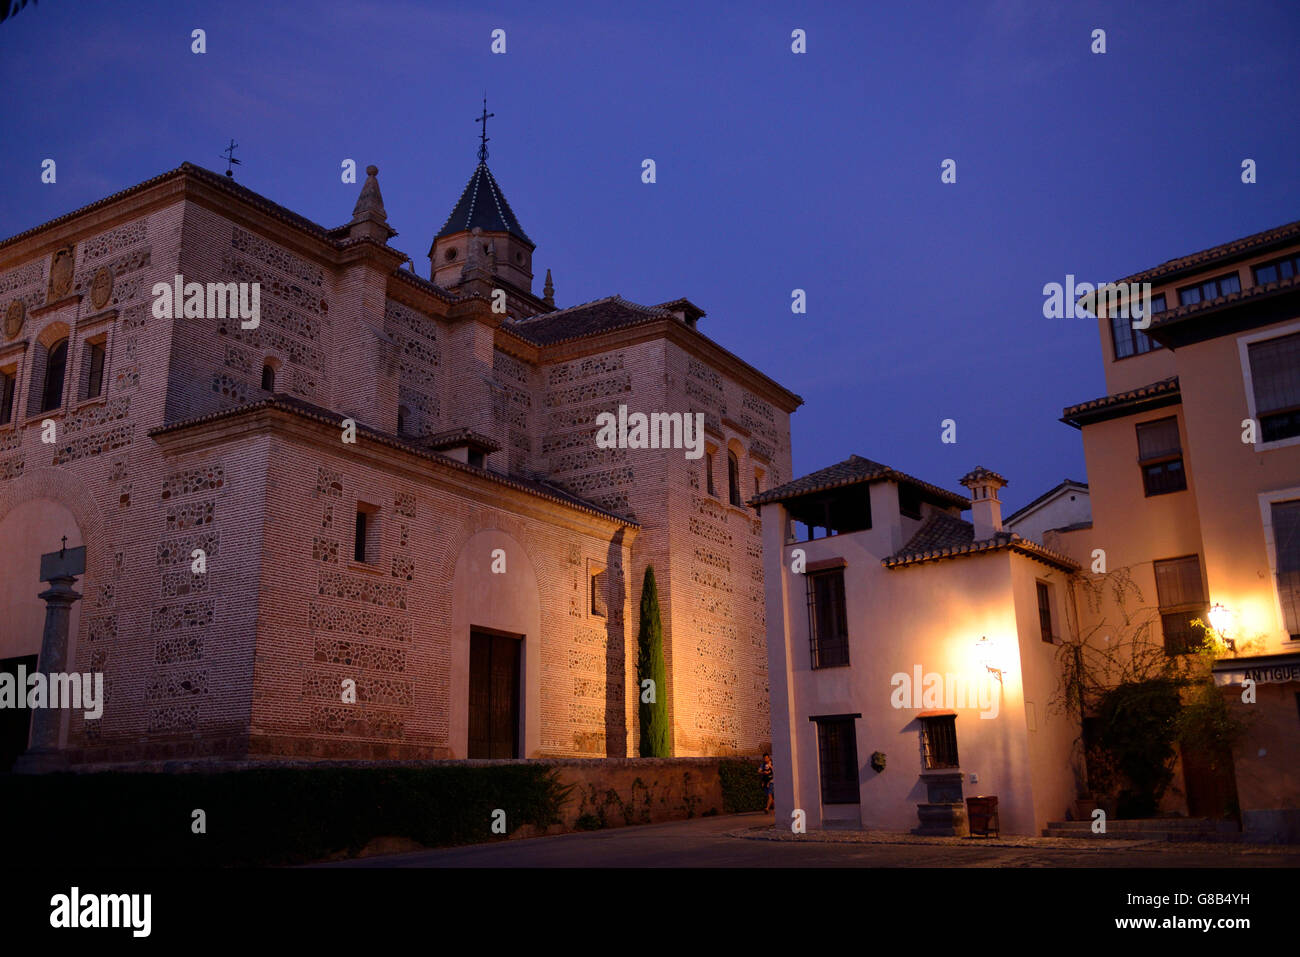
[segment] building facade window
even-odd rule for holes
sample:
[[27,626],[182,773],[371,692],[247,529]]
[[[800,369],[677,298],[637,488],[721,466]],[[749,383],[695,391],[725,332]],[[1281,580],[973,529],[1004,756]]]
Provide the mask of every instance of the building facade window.
[[1136,430],[1139,453],[1139,463],[1142,473],[1145,495],[1149,497],[1184,490],[1186,485],[1177,418],[1169,417],[1163,419],[1137,424]]
[[275,391],[276,371],[273,365],[269,361],[263,365],[261,375],[261,389],[270,393]]
[[1234,272],[1212,279],[1206,280],[1196,284],[1179,288],[1180,306],[1212,301],[1232,293],[1240,292],[1241,288],[1239,274]]
[[0,425],[7,424],[12,421],[17,379],[16,372],[0,372]]
[[[1115,358],[1120,359],[1142,354],[1162,348],[1159,343],[1149,337],[1143,330],[1134,328],[1132,318],[1121,316],[1111,316],[1111,324]],[[1152,296],[1151,309],[1151,317],[1166,311],[1166,298],[1164,294]]]
[[1206,620],[1208,608],[1201,571],[1199,555],[1191,555],[1173,559],[1154,561],[1156,584],[1165,650],[1168,655],[1187,654],[1199,647],[1204,635],[1190,623],[1194,619]]
[[814,717],[817,728],[822,803],[826,805],[859,803],[860,799],[855,720],[853,716]]
[[1250,343],[1247,349],[1256,414],[1259,424],[1260,439],[1265,442],[1300,436],[1300,332],[1289,335]]
[[1041,636],[1043,642],[1054,643],[1054,633],[1051,608],[1051,590],[1048,584],[1040,581],[1036,583],[1037,598]]
[[354,541],[353,560],[358,563],[373,564],[379,561],[379,534],[380,528],[378,507],[358,501],[354,531]]
[[707,494],[716,497],[717,495],[714,477],[714,457],[717,451],[716,447],[706,446],[705,461],[706,483]]
[[843,568],[836,568],[807,574],[811,656],[813,669],[849,665],[849,654]]
[[65,338],[52,345],[46,355],[41,402],[38,412],[45,412],[59,408],[62,404],[62,399],[65,381],[68,349],[68,340]]
[[919,520],[921,516],[921,500],[920,489],[916,486],[909,483],[905,483],[898,486],[899,504],[900,514],[904,517]]
[[589,579],[590,585],[590,613],[594,616],[604,618],[608,616],[606,594],[607,575],[604,569],[590,569]]
[[103,394],[104,373],[106,354],[106,340],[102,337],[95,340],[88,340],[85,344],[86,350],[84,362],[85,372],[84,387],[82,391],[82,397],[86,399],[96,398]]
[[743,508],[744,504],[740,490],[740,471],[738,457],[734,451],[728,450],[727,456],[728,464],[728,481],[729,501],[731,505]]
[[1280,280],[1290,280],[1300,273],[1300,255],[1293,255],[1253,267],[1255,285],[1264,285]]
[[1276,583],[1283,616],[1284,626],[1291,640],[1300,642],[1300,499],[1271,503],[1272,521],[1276,558]]
[[956,715],[947,715],[922,717],[923,762],[925,770],[959,768],[959,760],[955,725]]

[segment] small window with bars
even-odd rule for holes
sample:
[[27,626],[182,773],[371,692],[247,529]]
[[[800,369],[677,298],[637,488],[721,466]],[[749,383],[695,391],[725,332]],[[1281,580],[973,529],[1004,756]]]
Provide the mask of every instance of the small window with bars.
[[924,770],[959,768],[959,762],[955,724],[956,714],[921,717]]
[[1199,556],[1191,555],[1178,558],[1153,562],[1165,650],[1170,656],[1188,654],[1200,646],[1205,638],[1203,632],[1190,623],[1195,619],[1205,620],[1208,613],[1208,604],[1205,594]]
[[810,639],[812,668],[844,666],[849,665],[849,654],[843,568],[808,573],[808,599],[810,622]]
[[1136,426],[1139,465],[1142,472],[1145,493],[1146,497],[1186,490],[1186,483],[1178,424],[1175,416],[1153,421],[1141,423]]
[[854,716],[849,716],[813,717],[817,726],[822,804],[827,805],[860,803],[859,781],[859,769]]
[[1300,333],[1252,343],[1248,347],[1248,358],[1261,440],[1267,442],[1288,438],[1300,435]]

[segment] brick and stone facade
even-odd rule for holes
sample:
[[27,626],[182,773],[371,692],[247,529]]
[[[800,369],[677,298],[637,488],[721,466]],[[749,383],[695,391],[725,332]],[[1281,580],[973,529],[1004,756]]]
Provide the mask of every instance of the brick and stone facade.
[[[636,753],[636,613],[645,566],[653,564],[659,583],[676,754],[754,753],[770,743],[760,526],[752,508],[731,502],[728,458],[741,501],[790,478],[789,416],[801,400],[698,332],[699,310],[684,299],[645,307],[614,297],[558,311],[530,291],[532,245],[514,223],[442,231],[432,250],[440,283],[415,275],[391,240],[373,166],[350,224],[327,230],[222,177],[189,164],[0,243],[0,373],[13,377],[12,413],[0,432],[0,661],[37,654],[41,641],[38,556],[67,542],[88,548],[69,640],[69,669],[106,673],[106,706],[99,722],[68,714],[60,741],[74,763],[177,757],[465,758],[471,628],[522,638],[521,756],[621,756]],[[709,458],[689,459],[681,449],[598,449],[595,416],[623,404],[633,411],[704,413]],[[160,318],[152,288],[180,274],[187,283],[258,283],[261,320],[254,329],[237,317]],[[51,402],[43,377],[66,340],[64,391]],[[466,260],[459,277],[445,265],[453,248]],[[339,687],[354,680],[356,703],[341,701]],[[102,351],[102,386],[95,388],[95,350]],[[358,512],[366,513],[364,543],[356,545]],[[496,256],[530,255],[510,270]]]

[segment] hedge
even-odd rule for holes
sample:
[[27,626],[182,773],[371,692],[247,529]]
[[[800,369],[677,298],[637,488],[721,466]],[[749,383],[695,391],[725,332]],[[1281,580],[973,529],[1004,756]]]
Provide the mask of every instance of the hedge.
[[724,760],[719,763],[719,774],[724,806],[722,811],[727,814],[764,810],[766,806],[766,796],[756,762],[740,760]]
[[[492,832],[493,810],[504,809],[507,835],[526,824],[544,827],[557,822],[569,790],[558,783],[555,768],[544,764],[485,767],[279,768],[177,774],[113,772],[0,777],[0,801],[10,822],[48,822],[42,826],[12,826],[6,838],[6,857],[39,865],[44,861],[103,867],[208,867],[294,864],[319,860],[341,852],[354,855],[373,839],[382,836],[406,838],[431,848],[504,838]],[[198,808],[206,813],[206,834],[192,833],[193,812]]]

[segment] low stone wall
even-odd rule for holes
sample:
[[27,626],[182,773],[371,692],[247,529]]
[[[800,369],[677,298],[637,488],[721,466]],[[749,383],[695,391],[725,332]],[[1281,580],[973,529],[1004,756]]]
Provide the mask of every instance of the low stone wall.
[[526,826],[511,834],[515,837],[528,837],[540,834],[664,822],[725,813],[719,763],[740,760],[752,763],[756,774],[759,760],[734,756],[708,757],[601,759],[542,759],[507,761],[467,760],[422,761],[318,761],[287,759],[224,761],[197,760],[133,762],[124,764],[87,766],[71,769],[86,774],[122,772],[175,773],[231,772],[251,769],[340,767],[345,768],[481,766],[519,764],[544,764],[557,770],[561,785],[570,788],[569,799],[561,811],[562,822],[543,831]]

